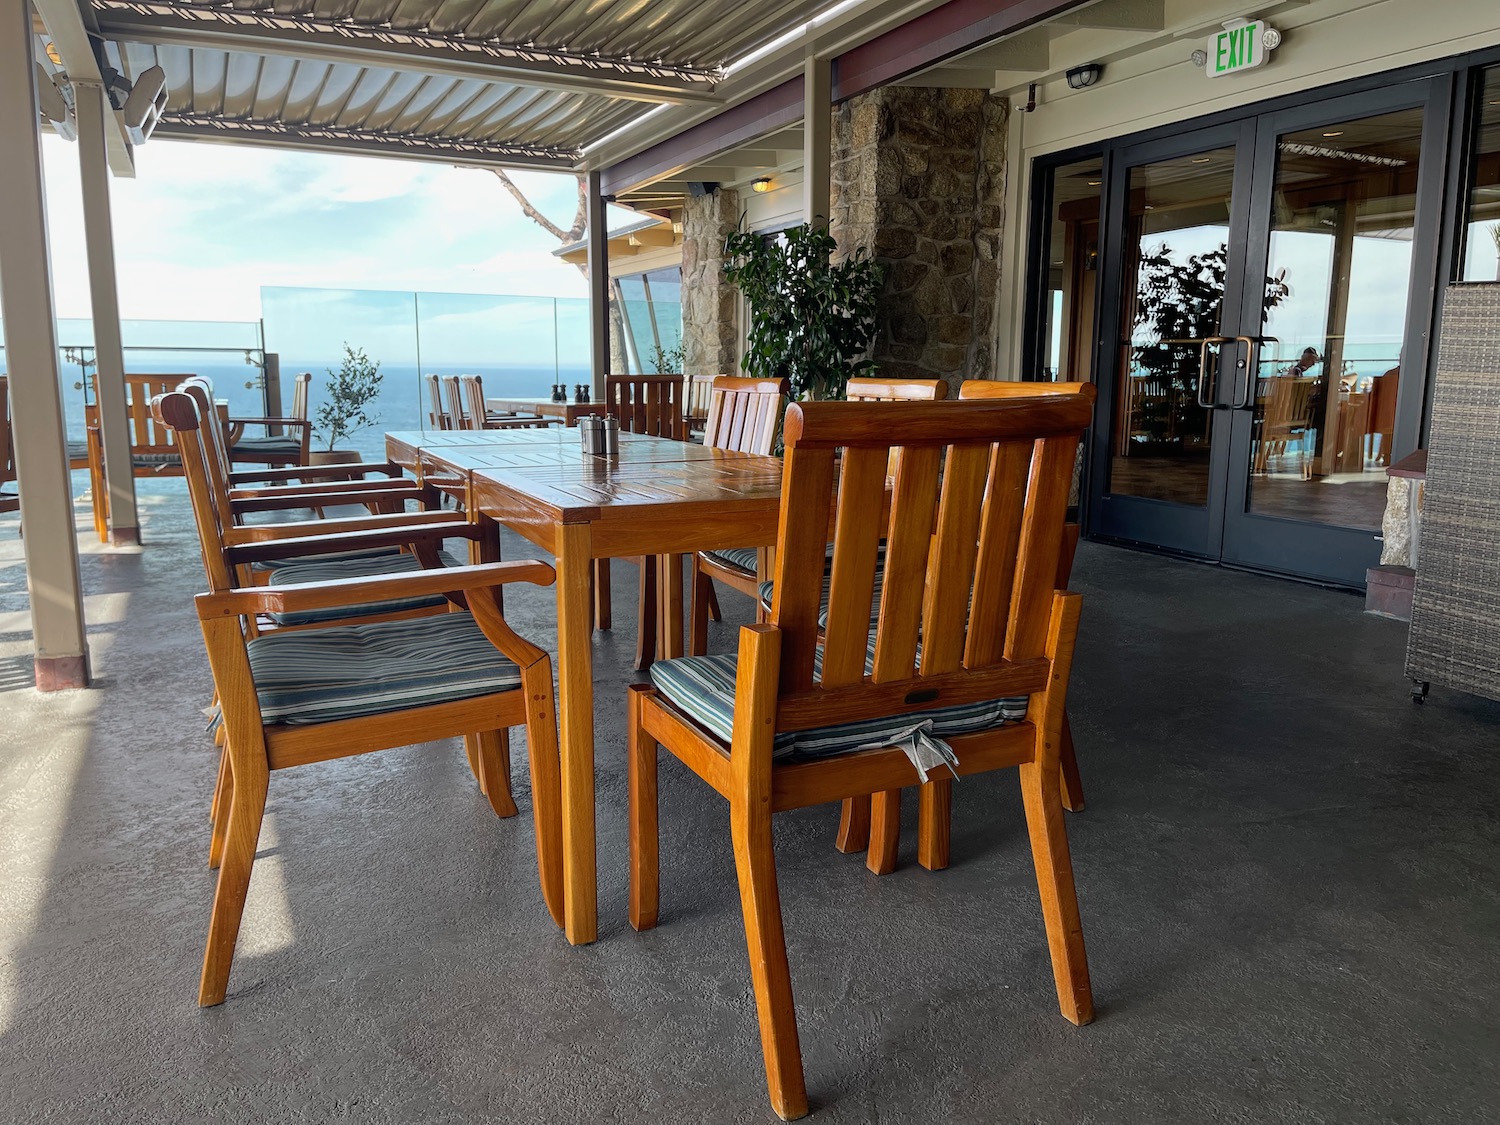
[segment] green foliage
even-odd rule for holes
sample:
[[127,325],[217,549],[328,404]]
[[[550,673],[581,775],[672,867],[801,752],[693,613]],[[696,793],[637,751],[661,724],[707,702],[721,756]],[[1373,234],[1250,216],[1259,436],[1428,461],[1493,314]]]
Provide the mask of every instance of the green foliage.
[[652,373],[661,374],[674,374],[682,372],[685,359],[685,348],[679,341],[678,345],[664,349],[659,342],[653,344],[649,354],[649,365]]
[[829,259],[837,244],[826,228],[802,225],[769,238],[744,230],[731,233],[726,239],[724,276],[744,294],[751,306],[749,341],[742,365],[751,377],[788,379],[795,398],[843,399],[849,378],[869,374],[876,368],[873,360],[865,358],[876,333],[876,299],[886,271],[861,248],[845,261],[834,265]]
[[[1200,358],[1200,340],[1219,334],[1220,314],[1227,273],[1227,244],[1177,262],[1169,245],[1162,243],[1154,249],[1143,249],[1136,284],[1135,328],[1155,339],[1132,347],[1135,373],[1143,372],[1161,389],[1144,397],[1137,422],[1151,441],[1176,443],[1193,440],[1202,433],[1201,411],[1196,400]],[[1283,273],[1266,279],[1261,321],[1291,293]]]
[[327,450],[332,451],[340,441],[363,429],[373,426],[378,422],[378,416],[367,409],[379,395],[383,378],[379,371],[379,362],[370,360],[362,350],[353,348],[345,341],[343,361],[339,370],[327,369],[329,378],[324,389],[325,399],[317,408],[314,415],[314,431],[327,437]]

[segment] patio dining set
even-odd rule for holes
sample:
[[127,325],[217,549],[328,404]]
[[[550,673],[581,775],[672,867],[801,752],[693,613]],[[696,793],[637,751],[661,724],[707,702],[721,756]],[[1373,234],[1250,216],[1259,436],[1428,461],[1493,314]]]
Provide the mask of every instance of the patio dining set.
[[[942,382],[851,380],[847,401],[789,402],[785,380],[707,379],[695,437],[690,386],[681,376],[615,376],[590,410],[619,420],[618,452],[589,454],[567,419],[485,396],[477,379],[445,397],[433,386],[432,429],[388,433],[386,462],[238,470],[207,381],[190,377],[151,400],[152,420],[169,429],[186,478],[209,587],[195,599],[220,707],[209,860],[219,871],[198,997],[205,1007],[225,1001],[272,772],[399,746],[461,737],[477,787],[499,817],[519,815],[512,793],[510,731],[523,728],[542,903],[573,945],[598,937],[593,632],[613,626],[608,566],[628,560],[639,568],[638,664],[650,674],[616,702],[629,739],[629,923],[641,931],[659,923],[658,761],[663,748],[726,799],[771,1107],[786,1120],[809,1112],[772,843],[773,814],[833,802],[843,807],[836,845],[881,875],[896,868],[902,790],[919,791],[918,863],[934,871],[948,866],[954,778],[1004,768],[1018,771],[1060,1011],[1076,1025],[1094,1016],[1064,815],[1083,806],[1064,706],[1081,600],[1065,588],[1077,529],[1067,521],[1076,450],[1093,411],[1091,386],[968,381],[951,401]],[[557,651],[517,634],[505,617],[506,586],[555,587]],[[750,597],[756,617],[727,652],[708,651],[720,593]],[[553,561],[501,560],[501,526],[546,552]]]

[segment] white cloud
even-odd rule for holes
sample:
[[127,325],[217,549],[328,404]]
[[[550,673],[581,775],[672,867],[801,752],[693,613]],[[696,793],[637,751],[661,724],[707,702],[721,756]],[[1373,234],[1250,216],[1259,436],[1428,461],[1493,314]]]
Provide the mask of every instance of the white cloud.
[[[581,297],[587,290],[577,269],[551,256],[556,240],[523,216],[515,203],[490,173],[415,162],[157,140],[139,150],[136,179],[110,181],[122,317],[129,319],[257,320],[261,314],[259,292],[262,285]],[[44,139],[56,308],[60,318],[88,317],[90,309],[76,147],[51,135]],[[520,172],[515,179],[544,212],[567,227],[576,204],[576,182],[565,176]]]

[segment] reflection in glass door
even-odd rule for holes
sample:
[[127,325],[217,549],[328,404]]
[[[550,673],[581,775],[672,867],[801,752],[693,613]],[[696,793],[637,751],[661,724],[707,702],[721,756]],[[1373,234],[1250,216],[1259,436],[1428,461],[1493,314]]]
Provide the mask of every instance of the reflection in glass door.
[[1109,492],[1199,507],[1208,505],[1214,433],[1210,378],[1204,352],[1219,336],[1229,249],[1229,217],[1236,151],[1232,145],[1128,168],[1123,297]]
[[1231,562],[1357,586],[1378,559],[1387,470],[1397,452],[1398,416],[1409,447],[1416,430],[1405,397],[1420,394],[1425,340],[1420,338],[1428,304],[1412,316],[1411,280],[1423,256],[1435,257],[1437,206],[1417,203],[1435,191],[1422,169],[1442,163],[1429,153],[1443,138],[1426,120],[1444,101],[1436,79],[1289,108],[1235,123],[1122,146],[1113,160],[1102,244],[1105,254],[1101,323],[1101,416],[1109,430],[1095,435],[1096,466],[1090,532]]
[[1264,307],[1265,338],[1258,351],[1248,501],[1250,513],[1369,530],[1379,529],[1384,509],[1407,313],[1423,111],[1414,109],[1291,132],[1277,138],[1274,186],[1269,205],[1269,273],[1285,283]]

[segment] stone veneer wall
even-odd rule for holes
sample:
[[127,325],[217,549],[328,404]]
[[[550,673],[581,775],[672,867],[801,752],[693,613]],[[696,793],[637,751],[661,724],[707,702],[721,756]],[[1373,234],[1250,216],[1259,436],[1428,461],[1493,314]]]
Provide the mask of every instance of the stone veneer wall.
[[682,277],[681,293],[685,374],[738,374],[737,290],[726,281],[722,271],[724,238],[735,229],[739,221],[738,194],[733,189],[718,189],[710,194],[686,199],[683,216]]
[[890,272],[879,304],[880,330],[872,353],[887,378],[946,378],[953,392],[964,378],[996,378],[994,327],[1006,180],[1007,101],[978,90],[887,86],[856,97],[835,109],[830,228],[844,253],[858,246],[869,247]]

